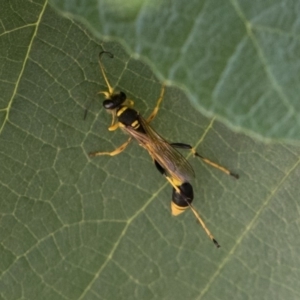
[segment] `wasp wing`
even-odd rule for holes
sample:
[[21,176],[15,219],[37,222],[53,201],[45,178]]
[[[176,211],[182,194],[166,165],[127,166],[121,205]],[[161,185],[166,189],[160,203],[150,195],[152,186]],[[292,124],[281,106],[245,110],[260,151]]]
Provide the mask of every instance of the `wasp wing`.
[[131,136],[137,140],[140,145],[148,151],[152,158],[158,162],[163,168],[170,177],[178,182],[182,183],[188,181],[195,176],[194,171],[192,167],[186,159],[171,145],[154,130],[148,123],[144,118],[138,115],[140,126],[144,128],[145,133],[140,132],[129,126],[124,128]]

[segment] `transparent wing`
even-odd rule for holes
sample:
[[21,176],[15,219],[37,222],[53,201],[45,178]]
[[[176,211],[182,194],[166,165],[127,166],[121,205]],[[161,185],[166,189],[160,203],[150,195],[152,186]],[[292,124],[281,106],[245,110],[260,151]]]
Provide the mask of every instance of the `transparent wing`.
[[173,147],[154,130],[147,122],[143,117],[139,116],[139,121],[141,125],[145,130],[146,134],[137,131],[131,127],[126,127],[124,128],[132,137],[136,139],[141,146],[147,150],[153,159],[157,161],[172,178],[182,182],[188,181],[195,176],[193,169],[187,160]]

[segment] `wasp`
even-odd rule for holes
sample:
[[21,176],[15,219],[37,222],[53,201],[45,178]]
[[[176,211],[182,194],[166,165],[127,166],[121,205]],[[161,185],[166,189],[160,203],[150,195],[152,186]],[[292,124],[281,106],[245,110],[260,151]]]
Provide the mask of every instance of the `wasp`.
[[163,86],[155,108],[147,119],[143,118],[138,111],[133,108],[134,104],[132,100],[128,99],[125,93],[121,91],[116,93],[108,81],[101,58],[105,54],[113,59],[113,54],[106,51],[99,52],[99,64],[101,72],[109,91],[100,91],[99,94],[103,94],[105,98],[103,102],[103,106],[108,112],[112,114],[112,122],[108,130],[113,131],[119,128],[126,132],[129,136],[128,140],[114,151],[108,152],[93,152],[88,155],[92,157],[104,155],[114,156],[122,152],[134,138],[140,146],[147,150],[152,158],[157,169],[169,182],[173,188],[171,206],[171,211],[172,215],[176,216],[184,212],[187,208],[191,209],[196,218],[207,234],[217,247],[221,247],[209,230],[192,204],[194,197],[193,187],[190,182],[195,176],[193,168],[189,163],[177,149],[187,149],[206,163],[238,179],[238,175],[200,155],[192,146],[182,143],[169,143],[150,126],[150,122],[155,118],[159,110],[160,105],[163,99],[165,90],[165,86]]

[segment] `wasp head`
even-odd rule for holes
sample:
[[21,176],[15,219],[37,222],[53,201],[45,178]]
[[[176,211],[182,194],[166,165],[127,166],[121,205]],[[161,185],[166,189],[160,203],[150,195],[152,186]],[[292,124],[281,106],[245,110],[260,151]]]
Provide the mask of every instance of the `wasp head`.
[[119,92],[121,93],[111,95],[109,99],[105,99],[103,102],[103,105],[106,110],[113,110],[119,108],[126,100],[126,94],[123,92]]

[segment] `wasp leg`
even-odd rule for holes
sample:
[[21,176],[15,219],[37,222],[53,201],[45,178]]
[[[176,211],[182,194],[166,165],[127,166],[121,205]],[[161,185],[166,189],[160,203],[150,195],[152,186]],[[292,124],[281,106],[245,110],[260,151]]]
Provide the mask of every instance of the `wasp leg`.
[[188,207],[191,209],[197,220],[200,224],[208,236],[213,242],[218,249],[220,246],[216,239],[214,237],[206,226],[199,214],[191,203],[192,202],[194,197],[192,185],[188,182],[186,182],[184,183],[178,187],[180,191],[180,193],[177,192],[175,188],[173,188],[172,203],[171,202],[172,215],[176,216],[184,212]]
[[198,153],[196,151],[193,147],[187,144],[181,143],[171,143],[172,146],[176,148],[186,149],[190,150],[193,154],[193,155],[198,157],[200,158],[206,163],[210,165],[215,168],[216,168],[225,173],[237,179],[239,178],[239,175],[235,173],[232,172],[226,168],[204,157]]
[[160,105],[163,99],[165,91],[165,87],[163,84],[160,95],[157,101],[157,103],[155,107],[150,115],[147,119],[147,122],[150,123],[156,116],[159,110]]
[[89,156],[92,157],[105,155],[114,156],[119,154],[126,149],[126,148],[129,144],[131,142],[132,138],[130,137],[126,142],[119,147],[113,151],[111,152],[93,152],[89,153]]
[[189,182],[185,182],[180,185],[181,186],[176,186],[171,178],[165,175],[166,178],[170,183],[173,187],[172,203],[171,204],[172,214],[176,216],[176,215],[180,214],[189,207],[192,211],[198,221],[208,236],[213,242],[218,249],[220,246],[216,239],[214,237],[206,226],[204,222],[197,211],[191,203],[193,200],[194,195],[193,194],[193,190],[192,186]]
[[113,115],[112,122],[111,126],[107,129],[110,131],[114,131],[120,127],[120,123],[119,122],[115,123],[115,115]]
[[188,182],[184,182],[179,186],[176,185],[171,178],[167,176],[165,169],[155,160],[154,161],[155,165],[159,172],[166,177],[166,178],[170,183],[173,187],[172,200],[171,205],[171,209],[172,215],[176,216],[182,213],[189,207],[192,211],[196,218],[208,236],[213,242],[217,248],[221,247],[214,237],[206,226],[199,214],[196,210],[191,203],[194,197],[192,185]]

